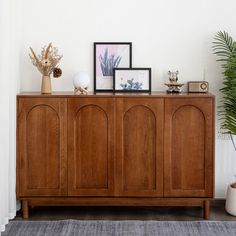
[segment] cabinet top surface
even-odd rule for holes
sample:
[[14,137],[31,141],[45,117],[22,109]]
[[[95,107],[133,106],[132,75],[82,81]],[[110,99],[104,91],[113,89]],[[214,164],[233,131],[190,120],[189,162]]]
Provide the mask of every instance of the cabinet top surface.
[[42,94],[39,92],[23,92],[19,94],[18,93],[17,97],[44,97],[48,98],[53,97],[75,97],[73,98],[80,97],[114,97],[112,98],[119,97],[156,97],[175,98],[179,98],[184,97],[182,98],[201,97],[214,97],[214,95],[210,93],[181,93],[177,94],[177,93],[170,94],[165,92],[161,92],[141,93],[96,93],[90,92],[87,94],[81,94],[75,95],[74,92],[54,92],[51,94]]

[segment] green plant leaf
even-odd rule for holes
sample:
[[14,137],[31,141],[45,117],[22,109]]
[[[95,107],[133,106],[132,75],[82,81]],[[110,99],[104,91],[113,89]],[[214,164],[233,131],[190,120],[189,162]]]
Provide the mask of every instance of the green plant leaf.
[[220,103],[219,109],[218,115],[219,113],[219,119],[221,122],[221,127],[226,130],[226,133],[232,134],[236,135],[236,43],[233,39],[227,32],[223,31],[219,31],[215,35],[212,48],[214,54],[218,56],[217,61],[221,62],[222,64],[224,78],[223,79],[223,87],[219,90],[223,93],[223,97]]

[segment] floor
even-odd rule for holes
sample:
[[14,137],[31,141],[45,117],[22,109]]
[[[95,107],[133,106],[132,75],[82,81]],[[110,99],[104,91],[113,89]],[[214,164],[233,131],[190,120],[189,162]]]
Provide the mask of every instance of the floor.
[[[202,209],[199,207],[35,207],[30,210],[30,218],[27,220],[58,220],[67,219],[90,220],[165,220],[180,221],[203,220],[202,215]],[[231,216],[225,212],[224,207],[224,200],[218,200],[211,203],[211,209],[210,220],[230,220],[236,221],[236,217]],[[22,220],[21,215],[19,211],[15,219],[18,220]]]

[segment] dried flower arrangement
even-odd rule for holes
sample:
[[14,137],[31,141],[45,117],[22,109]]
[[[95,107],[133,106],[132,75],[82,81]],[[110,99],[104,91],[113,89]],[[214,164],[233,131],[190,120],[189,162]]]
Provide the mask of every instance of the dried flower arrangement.
[[52,43],[51,43],[46,47],[45,45],[42,49],[41,53],[42,54],[37,56],[32,48],[30,47],[31,54],[29,54],[31,60],[34,66],[36,66],[39,71],[40,71],[42,75],[46,76],[50,76],[52,72],[56,69],[58,69],[57,66],[62,57],[62,55],[58,55],[58,50],[57,48],[52,46]]
[[50,75],[53,73],[54,78],[59,78],[62,74],[62,70],[59,68],[57,66],[62,57],[63,56],[58,54],[58,50],[57,48],[52,46],[51,42],[48,46],[44,46],[42,49],[41,53],[37,56],[33,49],[30,46],[30,51],[31,53],[29,54],[32,64],[39,70],[43,77],[42,84],[41,92],[44,93],[51,93],[51,84]]

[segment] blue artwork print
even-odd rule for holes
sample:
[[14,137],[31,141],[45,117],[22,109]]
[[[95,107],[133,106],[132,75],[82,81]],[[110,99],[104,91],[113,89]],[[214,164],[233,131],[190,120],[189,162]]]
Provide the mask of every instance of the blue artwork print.
[[109,55],[108,48],[106,48],[104,54],[105,55],[101,55],[100,53],[99,59],[103,76],[112,76],[113,74],[113,68],[117,68],[119,65],[122,58],[120,55],[116,56],[113,54]]
[[121,83],[120,85],[123,90],[142,90],[143,83],[135,82],[134,81],[133,77],[132,79],[128,80],[127,79],[127,83]]

